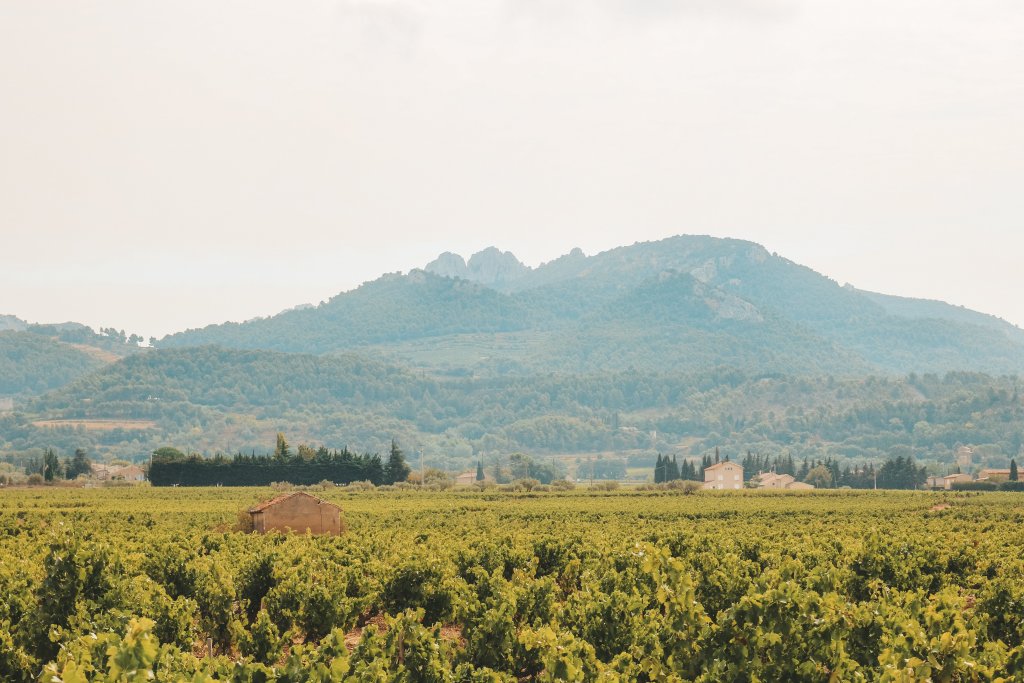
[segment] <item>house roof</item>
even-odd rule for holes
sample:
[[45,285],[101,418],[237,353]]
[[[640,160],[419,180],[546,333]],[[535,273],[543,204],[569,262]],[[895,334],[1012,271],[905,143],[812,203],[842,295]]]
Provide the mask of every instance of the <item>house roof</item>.
[[705,468],[705,471],[716,469],[723,466],[728,465],[735,465],[741,469],[742,469],[742,465],[733,461],[723,461]]
[[276,497],[258,504],[248,510],[251,513],[261,512],[284,501],[297,496],[302,496],[307,497],[315,501],[321,505],[326,505],[340,509],[340,507],[334,504],[302,491],[296,491],[280,495]]
[[794,476],[784,473],[766,472],[755,476],[755,479],[761,482],[768,482],[780,479],[796,480]]

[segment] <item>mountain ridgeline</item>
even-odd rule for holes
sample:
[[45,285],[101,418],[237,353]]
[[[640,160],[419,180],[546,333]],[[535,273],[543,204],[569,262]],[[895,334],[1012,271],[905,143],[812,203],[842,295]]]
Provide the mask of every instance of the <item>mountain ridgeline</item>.
[[51,446],[66,456],[80,447],[101,456],[140,459],[162,445],[209,453],[265,452],[279,431],[296,443],[382,453],[394,437],[438,467],[497,466],[514,452],[565,458],[613,457],[647,469],[659,452],[698,457],[719,448],[737,458],[745,452],[878,463],[898,454],[949,467],[960,446],[970,444],[978,465],[1002,467],[1021,453],[1024,410],[1016,376],[1024,370],[1024,331],[997,318],[947,304],[858,291],[747,242],[684,235],[587,256],[578,250],[534,269],[492,247],[468,259],[446,253],[421,270],[381,277],[317,306],[301,306],[271,317],[180,332],[145,348],[111,329],[98,334],[80,326],[31,326],[13,318],[0,320],[0,395],[15,396],[14,409],[0,407],[0,456],[29,460]]
[[619,248],[588,257],[578,250],[536,268],[526,267],[511,254],[490,247],[468,260],[447,252],[421,270],[385,276],[316,306],[253,321],[210,326],[169,336],[157,343],[162,349],[215,343],[224,347],[321,354],[358,349],[375,351],[395,360],[436,371],[490,375],[544,372],[598,372],[609,369],[664,369],[699,371],[722,365],[747,371],[855,376],[872,373],[895,374],[960,371],[1006,374],[1024,372],[1024,331],[997,318],[939,302],[908,299],[859,291],[771,253],[751,242],[698,236],[683,236]]

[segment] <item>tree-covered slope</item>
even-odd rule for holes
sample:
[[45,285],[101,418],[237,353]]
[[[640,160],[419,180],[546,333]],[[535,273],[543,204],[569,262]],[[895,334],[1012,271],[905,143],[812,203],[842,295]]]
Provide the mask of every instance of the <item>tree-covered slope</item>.
[[[166,348],[207,344],[321,354],[360,348],[444,374],[472,373],[597,372],[609,368],[653,368],[676,372],[706,370],[723,365],[750,371],[846,374],[969,371],[997,373],[1024,372],[1024,331],[992,317],[932,302],[897,299],[858,291],[746,241],[697,236],[682,236],[622,247],[588,257],[578,250],[534,269],[521,265],[511,254],[488,248],[467,261],[447,253],[422,271],[386,276],[316,307],[290,311],[266,319],[212,326],[169,336],[158,344]],[[463,346],[473,351],[460,357],[450,351]]]
[[39,394],[62,386],[73,380],[83,376],[102,366],[104,362],[88,351],[44,336],[22,331],[0,331],[0,396],[7,396]]
[[524,329],[536,324],[529,309],[506,295],[468,281],[442,277],[421,271],[415,271],[407,275],[386,275],[355,290],[338,295],[320,306],[288,311],[273,317],[240,323],[228,323],[180,333],[163,338],[158,345],[163,348],[216,344],[238,348],[320,353],[370,344],[434,337],[456,333],[501,332]]
[[[162,444],[208,452],[267,451],[279,430],[287,433],[291,441],[383,452],[393,437],[428,454],[432,465],[460,469],[480,458],[500,458],[516,452],[539,454],[630,453],[644,463],[659,451],[699,456],[718,447],[735,456],[747,451],[882,461],[892,454],[912,455],[920,460],[949,463],[958,444],[972,444],[984,463],[1002,467],[1020,451],[1024,411],[1015,378],[962,373],[891,378],[838,378],[743,372],[733,369],[686,373],[652,369],[440,380],[359,355],[325,356],[205,347],[154,351],[130,357],[25,404],[20,413],[0,417],[0,451],[11,453],[52,446],[69,455],[78,446],[103,455],[142,458]],[[102,420],[152,420],[151,428],[102,431],[34,426],[40,420]]]

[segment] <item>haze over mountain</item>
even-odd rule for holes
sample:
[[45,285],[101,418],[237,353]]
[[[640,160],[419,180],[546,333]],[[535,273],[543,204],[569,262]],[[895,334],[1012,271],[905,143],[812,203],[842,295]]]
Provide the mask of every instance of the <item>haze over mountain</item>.
[[391,358],[438,371],[489,374],[544,372],[588,372],[619,368],[695,370],[722,365],[744,369],[801,374],[827,373],[845,375],[966,370],[999,373],[1024,372],[1024,331],[995,317],[945,304],[858,291],[746,241],[697,236],[680,236],[660,241],[635,244],[588,256],[577,250],[533,269],[493,246],[466,259],[451,253],[442,254],[420,271],[387,275],[317,306],[241,323],[228,323],[170,335],[157,344],[164,349],[213,343],[227,347],[321,354],[370,347]]
[[1020,451],[1024,412],[1015,374],[1024,371],[1024,332],[998,318],[938,302],[859,291],[745,241],[683,236],[588,255],[578,249],[533,269],[494,247],[465,258],[445,253],[421,270],[388,274],[316,306],[298,306],[272,316],[172,334],[148,349],[111,328],[97,333],[76,324],[32,325],[8,316],[0,333],[0,398],[14,397],[0,406],[0,453],[34,453],[47,446],[139,459],[162,444],[207,451],[263,450],[280,430],[299,441],[382,451],[394,437],[429,452],[434,463],[455,469],[518,451],[546,454],[606,453],[645,465],[659,452],[699,455],[719,446],[735,455],[747,449],[877,462],[897,452],[945,464],[960,444],[972,443],[983,462],[1001,466]]

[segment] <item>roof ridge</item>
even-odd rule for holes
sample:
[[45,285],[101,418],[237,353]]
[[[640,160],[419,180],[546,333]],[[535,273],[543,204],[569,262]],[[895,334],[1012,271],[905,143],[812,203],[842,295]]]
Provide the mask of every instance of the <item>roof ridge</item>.
[[299,495],[303,495],[313,499],[320,504],[326,504],[331,505],[340,509],[340,506],[301,490],[284,493],[268,500],[262,502],[248,509],[249,513],[260,512],[271,506],[275,505],[295,496]]

